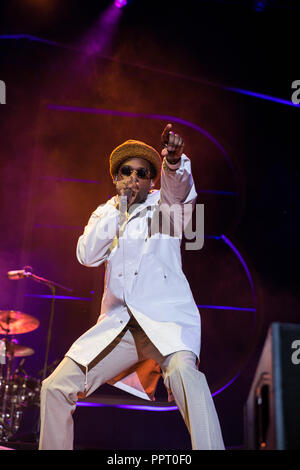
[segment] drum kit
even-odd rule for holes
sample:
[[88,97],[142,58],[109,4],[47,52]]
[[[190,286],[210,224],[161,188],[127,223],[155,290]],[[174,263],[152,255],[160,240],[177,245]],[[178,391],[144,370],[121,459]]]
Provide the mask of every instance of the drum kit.
[[[27,375],[22,366],[26,356],[31,356],[35,351],[31,348],[20,344],[14,336],[33,331],[39,327],[40,322],[32,316],[15,310],[0,310],[0,442],[7,442],[10,440],[15,440],[17,432],[22,424],[22,417],[29,407],[35,406],[40,407],[40,397],[41,381],[46,378],[48,372],[52,372],[59,361],[54,361],[49,367],[48,360],[54,312],[54,305],[56,288],[69,292],[73,292],[73,289],[37,275],[32,272],[32,267],[26,266],[21,270],[7,271],[7,277],[12,280],[17,280],[27,278],[45,286],[51,290],[51,309],[50,313],[46,346],[44,365],[41,379],[32,378]],[[17,369],[14,369],[14,362],[16,358],[22,358],[19,363]]]
[[[22,367],[25,357],[33,355],[35,351],[31,348],[20,344],[14,336],[32,331],[39,327],[39,320],[33,317],[19,311],[9,310],[0,310],[0,342],[0,441],[5,442],[9,441],[19,429],[24,411],[28,407],[34,405],[39,406],[41,380],[28,376]],[[14,368],[15,358],[21,358],[18,367]]]

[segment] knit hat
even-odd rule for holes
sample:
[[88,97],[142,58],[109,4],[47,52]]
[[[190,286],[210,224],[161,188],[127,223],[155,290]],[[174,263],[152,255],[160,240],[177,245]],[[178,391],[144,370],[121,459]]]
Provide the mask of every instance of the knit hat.
[[146,160],[153,165],[156,173],[152,180],[156,181],[159,178],[160,174],[162,160],[158,152],[152,147],[143,142],[136,140],[127,140],[113,150],[110,156],[110,172],[113,179],[119,167],[126,159],[135,157],[142,158]]

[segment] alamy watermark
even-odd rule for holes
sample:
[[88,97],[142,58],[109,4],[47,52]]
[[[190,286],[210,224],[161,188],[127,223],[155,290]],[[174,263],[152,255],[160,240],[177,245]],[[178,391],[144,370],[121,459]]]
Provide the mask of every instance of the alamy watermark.
[[291,101],[294,103],[292,104],[300,104],[300,80],[294,80],[291,85],[291,88],[296,90],[292,93],[291,97]]
[[[146,240],[149,238],[176,238],[181,239],[185,236],[185,248],[188,250],[200,250],[204,244],[204,204],[170,204],[162,203],[153,208],[146,207],[141,210],[134,213],[135,209],[140,206],[133,204],[127,209],[127,197],[122,195],[119,199],[120,203],[119,208],[120,213],[117,225],[114,218],[108,218],[108,223],[103,225],[97,236],[103,240],[115,238],[116,233],[118,238],[127,239],[145,239],[145,231],[142,223],[138,229],[134,228],[131,231],[129,216],[133,219],[146,219],[147,233]],[[195,217],[191,217],[194,211]]]
[[291,348],[295,350],[292,354],[291,356],[291,360],[294,365],[296,365],[300,364],[300,340],[294,340],[291,345]]
[[6,104],[6,85],[4,81],[2,80],[0,80],[0,104]]

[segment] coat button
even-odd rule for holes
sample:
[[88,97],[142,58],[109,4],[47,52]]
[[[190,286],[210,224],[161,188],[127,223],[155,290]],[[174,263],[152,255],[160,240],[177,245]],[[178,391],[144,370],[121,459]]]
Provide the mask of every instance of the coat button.
[[138,273],[138,271],[135,271],[134,274],[137,275]]
[[121,277],[122,275],[122,273],[119,273],[118,276]]
[[123,320],[120,320],[121,325],[123,322]]

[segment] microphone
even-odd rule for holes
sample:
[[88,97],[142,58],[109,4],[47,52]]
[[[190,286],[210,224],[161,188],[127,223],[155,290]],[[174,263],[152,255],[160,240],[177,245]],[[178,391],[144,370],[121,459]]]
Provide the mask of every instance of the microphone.
[[126,188],[126,189],[122,191],[122,193],[119,197],[120,202],[119,205],[119,209],[121,214],[125,214],[127,211],[129,202],[132,196],[133,192],[130,188]]
[[25,270],[27,269],[24,269],[20,270],[12,270],[7,272],[7,275],[8,279],[13,280],[17,280],[25,278],[23,277],[28,277],[32,275],[31,271]]

